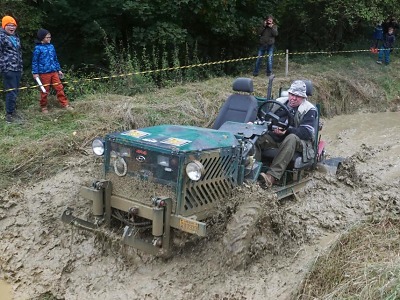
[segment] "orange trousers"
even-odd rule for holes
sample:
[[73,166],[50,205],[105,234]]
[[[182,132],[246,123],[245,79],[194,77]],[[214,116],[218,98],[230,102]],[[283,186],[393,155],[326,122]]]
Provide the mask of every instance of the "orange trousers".
[[69,102],[64,92],[64,89],[58,74],[58,72],[51,72],[53,73],[39,74],[40,79],[46,90],[46,93],[40,92],[40,107],[46,107],[48,103],[48,96],[51,86],[56,92],[56,96],[62,107],[65,107],[69,105]]

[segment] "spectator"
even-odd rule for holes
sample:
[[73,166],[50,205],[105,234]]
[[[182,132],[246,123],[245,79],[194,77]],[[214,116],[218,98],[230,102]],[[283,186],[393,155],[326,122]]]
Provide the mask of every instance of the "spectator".
[[383,44],[381,49],[379,49],[377,64],[382,64],[383,58],[384,55],[385,59],[385,63],[387,66],[390,62],[390,54],[394,46],[395,40],[394,31],[395,30],[391,27],[388,28],[388,33],[384,34]]
[[16,20],[10,16],[4,16],[2,19],[2,27],[0,30],[0,73],[3,78],[3,85],[6,92],[5,100],[6,104],[6,123],[10,124],[13,123],[22,123],[22,118],[16,111],[16,102],[21,79],[23,66],[21,44],[18,35],[16,34],[17,24]]
[[252,76],[258,76],[261,63],[264,55],[267,53],[268,57],[267,58],[266,75],[269,76],[272,74],[273,58],[274,47],[275,41],[275,37],[278,36],[278,28],[276,24],[274,24],[274,19],[270,14],[263,22],[263,23],[258,30],[259,38],[259,43],[258,56],[256,62],[255,68]]
[[371,47],[374,51],[374,53],[377,53],[380,46],[381,46],[383,38],[383,28],[381,23],[379,23],[375,26],[373,36],[373,43]]
[[37,40],[35,40],[36,45],[34,49],[32,61],[32,72],[34,80],[39,77],[46,91],[46,92],[40,91],[40,104],[41,110],[44,114],[48,114],[48,95],[51,85],[56,92],[57,98],[63,108],[69,110],[73,110],[72,106],[69,105],[69,102],[64,92],[64,89],[60,79],[63,78],[63,73],[59,64],[54,46],[51,43],[51,35],[49,31],[45,29],[39,29],[37,33]]

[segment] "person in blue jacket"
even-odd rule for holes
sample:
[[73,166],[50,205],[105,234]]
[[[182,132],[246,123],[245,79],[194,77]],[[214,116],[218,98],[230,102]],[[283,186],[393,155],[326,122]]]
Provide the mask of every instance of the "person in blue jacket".
[[38,30],[36,43],[33,53],[32,62],[32,73],[34,79],[39,78],[46,91],[46,92],[40,91],[40,103],[41,111],[46,114],[48,113],[48,95],[51,86],[56,92],[56,96],[62,107],[68,110],[73,110],[72,106],[70,106],[69,102],[64,92],[64,88],[61,82],[60,78],[63,78],[63,74],[56,53],[55,48],[51,43],[51,35],[49,31],[43,28]]
[[372,48],[379,49],[381,45],[383,38],[383,27],[381,23],[379,23],[375,26],[373,34],[373,43]]

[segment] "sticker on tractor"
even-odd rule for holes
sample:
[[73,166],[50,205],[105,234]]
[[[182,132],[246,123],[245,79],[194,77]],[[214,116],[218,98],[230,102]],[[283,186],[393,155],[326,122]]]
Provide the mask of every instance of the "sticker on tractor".
[[177,138],[169,138],[160,142],[166,144],[167,144],[175,146],[181,146],[185,145],[189,143],[191,143],[191,141]]
[[196,222],[191,221],[186,219],[180,219],[179,221],[179,225],[181,230],[190,233],[197,233],[199,228],[199,224]]
[[129,130],[131,131],[127,131],[120,134],[125,135],[131,136],[137,138],[139,138],[149,135],[149,133],[137,130]]

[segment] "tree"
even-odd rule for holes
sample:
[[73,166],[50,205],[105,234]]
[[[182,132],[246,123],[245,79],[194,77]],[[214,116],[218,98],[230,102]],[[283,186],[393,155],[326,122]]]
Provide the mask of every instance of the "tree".
[[19,27],[17,32],[20,37],[22,46],[24,63],[24,69],[29,68],[31,61],[31,52],[33,48],[33,40],[40,25],[42,21],[44,13],[38,8],[38,3],[35,1],[31,1],[27,0],[23,1],[8,0],[4,1],[4,0],[0,3],[0,16],[9,15],[15,18]]
[[364,28],[373,25],[380,20],[385,20],[388,14],[399,14],[399,10],[397,0],[329,0],[307,0],[303,1],[293,0],[283,0],[279,5],[278,11],[282,18],[282,22],[280,40],[284,42],[287,47],[294,49],[303,49],[307,48],[321,50],[327,49],[334,50],[338,50],[342,49],[347,45],[362,37]]
[[184,49],[188,45],[197,45],[197,56],[203,61],[242,57],[255,54],[258,38],[254,30],[266,15],[273,14],[279,26],[279,35],[277,39],[278,50],[290,49],[294,51],[305,50],[338,50],[343,49],[362,37],[368,27],[390,15],[399,16],[398,0],[241,0],[169,0],[35,0],[7,0],[0,3],[0,12],[14,15],[20,23],[19,32],[23,41],[24,51],[28,54],[37,30],[41,27],[48,29],[54,36],[53,41],[63,64],[73,65],[87,64],[106,65],[104,38],[116,45],[116,51],[123,49],[138,53],[144,49],[149,51],[165,49],[173,53],[178,46]]

